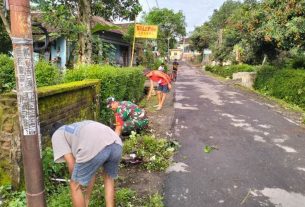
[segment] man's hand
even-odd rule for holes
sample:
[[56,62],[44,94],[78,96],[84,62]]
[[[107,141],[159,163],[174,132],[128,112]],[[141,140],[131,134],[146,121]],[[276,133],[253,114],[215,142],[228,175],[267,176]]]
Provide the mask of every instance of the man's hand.
[[169,82],[168,87],[171,91],[172,87],[172,86]]

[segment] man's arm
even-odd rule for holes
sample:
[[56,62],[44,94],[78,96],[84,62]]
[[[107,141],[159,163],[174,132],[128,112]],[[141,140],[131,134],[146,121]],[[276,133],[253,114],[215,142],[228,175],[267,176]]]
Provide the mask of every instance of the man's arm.
[[121,125],[117,125],[115,129],[115,133],[119,136],[121,135],[122,130],[122,126]]
[[151,97],[152,92],[154,87],[154,83],[150,78],[150,86],[149,91],[147,97],[147,99],[148,101]]
[[64,155],[64,158],[68,167],[70,175],[72,175],[74,167],[75,161],[75,159],[73,155],[71,154],[73,153],[71,153]]

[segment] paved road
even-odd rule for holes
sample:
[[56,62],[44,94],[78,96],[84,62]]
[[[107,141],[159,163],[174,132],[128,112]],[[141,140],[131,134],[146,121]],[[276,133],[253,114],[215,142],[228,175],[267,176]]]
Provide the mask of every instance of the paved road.
[[[241,206],[252,207],[265,206],[288,207],[305,207],[305,130],[285,117],[275,111],[272,105],[263,102],[254,95],[220,82],[204,75],[196,69],[183,65],[181,68],[175,90],[175,136],[182,146],[179,152],[175,157],[176,164],[169,169],[165,184],[165,203],[167,207],[237,207]],[[215,145],[218,149],[209,154],[202,152],[205,145]]]

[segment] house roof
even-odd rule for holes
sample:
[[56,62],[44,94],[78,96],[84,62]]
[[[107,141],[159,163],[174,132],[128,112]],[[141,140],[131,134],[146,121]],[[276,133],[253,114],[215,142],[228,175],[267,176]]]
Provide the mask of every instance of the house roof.
[[[115,24],[106,20],[102,17],[98,16],[92,16],[91,25],[92,28],[96,26],[98,24],[110,26],[116,27],[115,26],[119,27],[118,29],[110,30],[108,31],[111,32],[123,35],[125,34],[125,31],[122,29],[120,24]],[[32,13],[31,11],[32,21],[33,22],[41,23],[41,25],[45,28],[46,28],[49,33],[57,33],[60,31],[53,25],[48,24],[44,22],[43,21],[43,12],[39,11],[33,11]],[[35,31],[35,28],[33,28],[33,33],[39,35],[39,31]],[[42,35],[41,33],[40,35]]]

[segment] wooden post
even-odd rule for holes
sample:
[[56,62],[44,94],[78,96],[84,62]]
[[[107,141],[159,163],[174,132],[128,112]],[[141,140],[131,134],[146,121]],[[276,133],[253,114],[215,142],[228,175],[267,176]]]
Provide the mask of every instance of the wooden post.
[[11,37],[13,45],[13,50],[15,65],[16,83],[18,106],[22,152],[26,189],[27,207],[46,207],[45,194],[43,181],[42,164],[40,154],[39,126],[38,119],[37,92],[33,63],[33,44],[30,5],[29,0],[9,0],[10,8],[11,32]]
[[134,26],[134,36],[133,40],[132,53],[130,63],[130,67],[134,66],[133,65],[134,55],[135,46],[136,36],[135,38],[136,30],[136,19],[135,17]]

